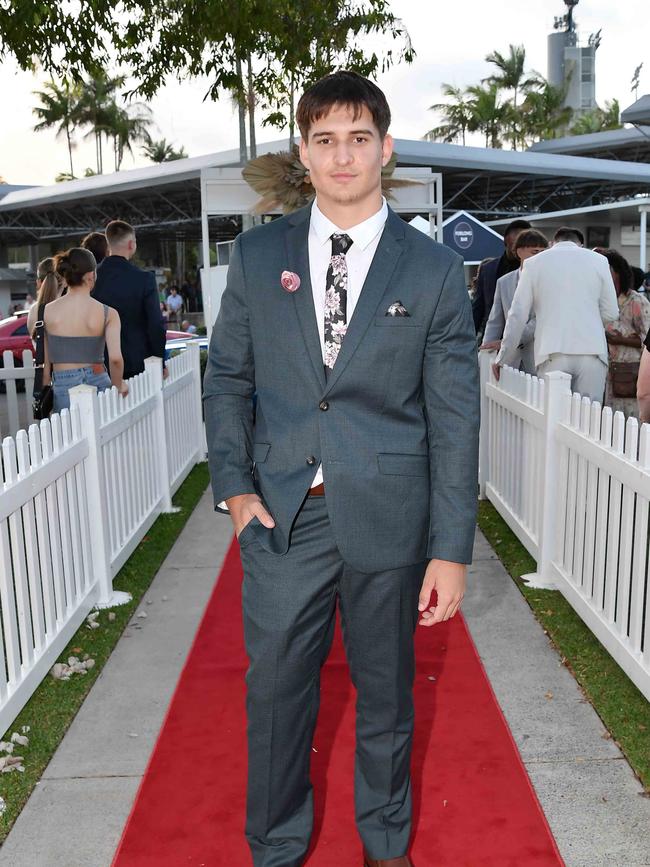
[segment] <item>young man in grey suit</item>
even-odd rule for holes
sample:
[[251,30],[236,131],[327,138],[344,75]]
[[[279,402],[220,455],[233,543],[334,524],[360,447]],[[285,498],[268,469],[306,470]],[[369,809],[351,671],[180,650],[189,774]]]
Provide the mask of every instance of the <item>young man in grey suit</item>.
[[471,561],[477,493],[478,374],[474,331],[461,258],[403,222],[382,199],[381,170],[391,157],[390,112],[383,94],[373,83],[351,72],[338,72],[320,80],[302,96],[297,114],[302,137],[300,152],[317,195],[314,204],[237,237],[227,284],[211,341],[204,391],[211,477],[216,507],[229,510],[241,548],[245,639],[250,664],[247,676],[249,775],[246,832],[255,867],[297,867],[303,863],[312,830],[312,793],[309,775],[311,743],[319,705],[319,674],[330,647],[337,603],[341,613],[347,657],[358,695],[355,782],[356,819],[368,867],[407,867],[411,820],[410,760],[413,725],[414,630],[418,621],[428,627],[454,616],[464,598],[466,565]]

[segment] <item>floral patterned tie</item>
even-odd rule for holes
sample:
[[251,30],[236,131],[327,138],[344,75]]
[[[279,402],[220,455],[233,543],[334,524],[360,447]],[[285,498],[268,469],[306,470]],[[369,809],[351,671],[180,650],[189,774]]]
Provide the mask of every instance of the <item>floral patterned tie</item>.
[[326,277],[326,287],[324,321],[324,362],[326,370],[331,370],[336,362],[347,328],[347,298],[348,276],[346,254],[353,242],[347,234],[336,234],[331,235],[332,249],[332,254]]

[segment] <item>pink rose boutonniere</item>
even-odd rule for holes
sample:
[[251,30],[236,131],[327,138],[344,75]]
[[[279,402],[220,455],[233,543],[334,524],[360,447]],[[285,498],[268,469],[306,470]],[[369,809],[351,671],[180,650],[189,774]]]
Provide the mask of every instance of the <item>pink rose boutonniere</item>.
[[293,293],[299,289],[301,282],[300,277],[296,273],[289,271],[283,271],[281,275],[281,286],[288,292]]

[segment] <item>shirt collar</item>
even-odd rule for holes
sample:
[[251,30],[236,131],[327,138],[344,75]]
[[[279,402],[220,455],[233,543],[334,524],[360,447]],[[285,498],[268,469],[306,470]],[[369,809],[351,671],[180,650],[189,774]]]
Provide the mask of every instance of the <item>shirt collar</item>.
[[332,234],[346,234],[352,239],[354,246],[358,249],[365,250],[376,237],[383,228],[388,216],[388,207],[385,197],[382,197],[382,206],[375,214],[355,226],[344,230],[335,225],[319,208],[315,199],[311,211],[310,225],[314,232],[318,241],[322,245],[328,242]]

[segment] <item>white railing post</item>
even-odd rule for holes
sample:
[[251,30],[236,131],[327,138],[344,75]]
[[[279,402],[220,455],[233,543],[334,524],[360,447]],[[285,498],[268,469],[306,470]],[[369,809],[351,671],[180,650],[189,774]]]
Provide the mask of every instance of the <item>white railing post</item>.
[[556,589],[551,565],[556,554],[558,505],[557,495],[560,485],[559,471],[560,463],[560,448],[557,436],[557,428],[559,424],[568,421],[567,411],[570,407],[571,385],[571,377],[566,373],[555,371],[545,375],[544,440],[544,451],[541,499],[541,518],[538,545],[537,573],[522,576],[529,586],[542,589]]
[[126,604],[131,601],[131,593],[114,590],[112,585],[110,547],[107,535],[107,498],[102,471],[100,429],[97,395],[97,390],[94,386],[82,385],[70,390],[71,412],[78,408],[81,434],[88,440],[89,453],[85,463],[85,472],[86,502],[84,506],[88,511],[88,524],[92,554],[93,578],[98,583],[99,593],[96,607],[105,608]]
[[191,362],[194,385],[194,404],[196,441],[196,464],[204,461],[206,456],[204,442],[202,402],[202,391],[201,370],[200,349],[198,342],[194,343],[189,343],[186,351],[190,353]]
[[172,505],[170,483],[170,475],[168,457],[168,446],[166,429],[163,390],[164,384],[161,361],[158,357],[145,358],[145,369],[152,378],[154,394],[156,399],[155,418],[155,426],[159,437],[156,450],[157,470],[157,475],[160,487],[161,509],[163,513],[172,513],[180,511]]
[[490,434],[488,412],[488,402],[486,392],[486,386],[491,380],[491,366],[497,354],[487,351],[480,351],[479,356],[480,386],[480,417],[479,454],[479,499],[486,500],[486,485],[489,478],[489,440]]

